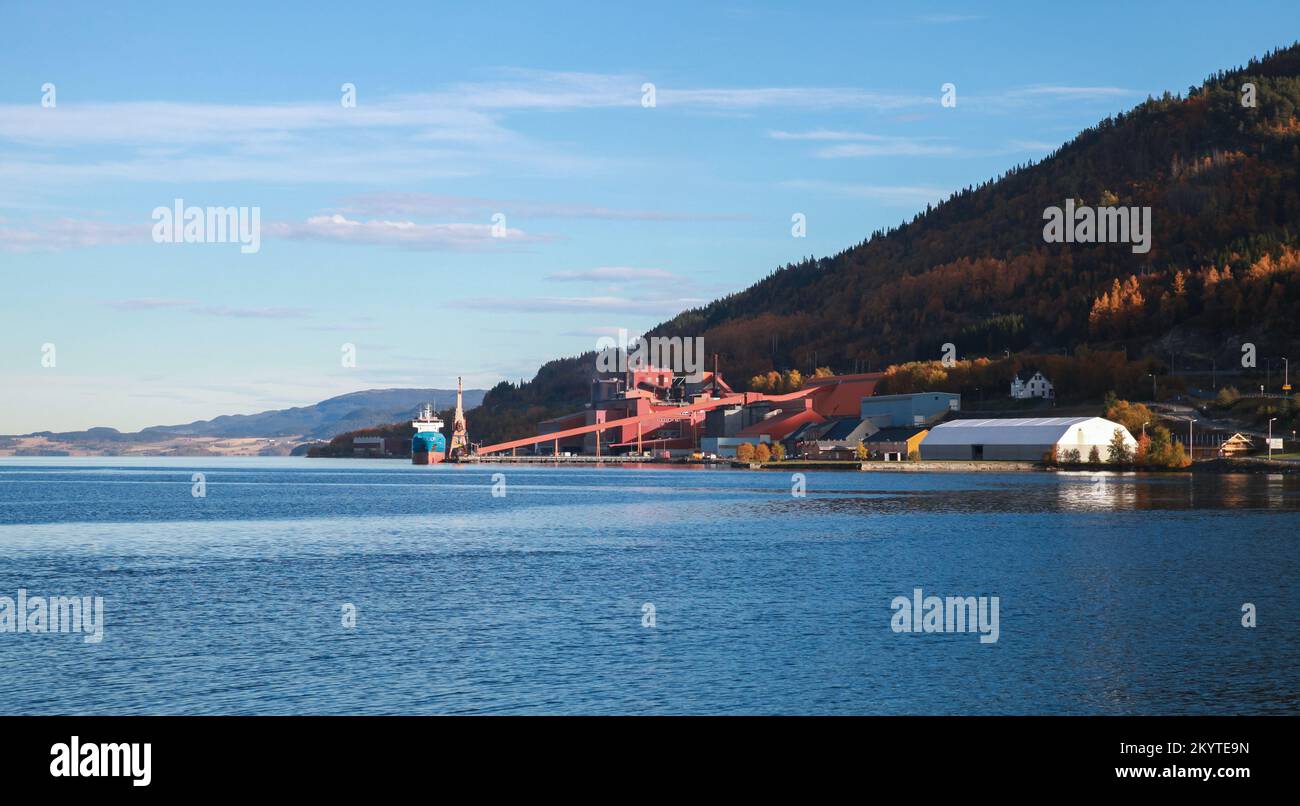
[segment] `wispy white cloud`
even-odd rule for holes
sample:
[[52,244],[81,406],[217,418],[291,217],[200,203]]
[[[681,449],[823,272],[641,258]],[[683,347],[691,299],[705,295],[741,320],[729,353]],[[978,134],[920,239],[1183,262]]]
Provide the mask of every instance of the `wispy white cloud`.
[[1008,143],[1008,150],[1013,152],[1026,151],[1052,152],[1061,147],[1061,143],[1056,143],[1043,141],[1014,139]]
[[954,156],[962,153],[955,146],[922,142],[899,138],[875,143],[844,143],[817,149],[814,153],[816,157],[829,159],[842,158],[892,156]]
[[[497,170],[540,176],[591,174],[640,159],[636,154],[603,156],[517,129],[510,117],[524,112],[609,109],[641,115],[642,84],[656,82],[656,108],[708,113],[750,113],[762,110],[907,112],[938,108],[938,93],[893,92],[853,87],[689,87],[643,75],[511,70],[490,81],[465,82],[422,93],[374,98],[361,87],[357,106],[350,108],[326,101],[247,104],[215,104],[150,101],[66,103],[50,110],[35,104],[0,104],[0,145],[7,145],[0,167],[0,186],[23,194],[85,184],[162,182],[403,184],[419,180],[475,176]],[[1110,100],[1139,93],[1119,87],[1042,85],[983,95],[961,95],[961,102],[998,111],[1048,101]],[[512,202],[519,215],[647,220],[717,219],[727,214],[620,209],[596,206]],[[953,147],[900,138],[873,140],[859,135],[841,143],[858,142],[859,147],[830,146],[822,157],[950,154]],[[87,159],[87,147],[103,148]]]
[[625,267],[598,267],[593,269],[576,271],[562,271],[547,275],[544,279],[557,282],[644,282],[684,279],[678,275],[662,269]]
[[708,301],[703,298],[680,297],[676,298],[656,298],[617,296],[574,296],[570,297],[532,297],[528,298],[492,297],[469,298],[458,302],[465,307],[481,310],[521,313],[564,313],[569,312],[604,313],[615,312],[654,315],[675,314],[683,310],[700,305]]
[[147,297],[129,299],[105,301],[102,304],[115,309],[125,311],[139,311],[187,308],[197,305],[196,301],[188,299],[160,298]]
[[116,224],[92,220],[64,219],[52,221],[28,223],[22,226],[7,226],[0,220],[0,249],[16,252],[41,251],[57,251],[63,249],[151,242],[150,227],[149,223],[133,224]]
[[[489,223],[419,223],[408,220],[354,220],[340,214],[314,216],[300,222],[274,221],[263,225],[264,237],[400,247],[411,249],[481,250],[549,240],[550,236],[532,235],[520,229],[504,226],[497,228]],[[63,219],[55,222],[36,222],[20,228],[0,226],[0,249],[17,252],[52,251],[75,248],[128,244],[152,244],[151,223],[133,224],[113,224],[90,220]]]
[[871,157],[882,156],[954,156],[962,153],[960,149],[948,144],[937,142],[935,137],[900,137],[841,130],[816,129],[807,131],[794,132],[777,130],[767,133],[772,140],[831,143],[834,145],[824,145],[813,152],[814,156],[821,158]]
[[471,142],[513,136],[489,115],[460,106],[423,104],[418,96],[368,102],[348,109],[334,102],[231,105],[163,101],[66,103],[50,110],[31,104],[0,105],[0,138],[28,145],[45,147],[69,145],[114,144],[145,147],[225,144],[235,141],[246,146],[286,145],[310,131],[412,128],[441,133],[449,139]]
[[351,324],[347,323],[330,323],[332,324],[313,325],[305,326],[301,329],[309,331],[336,333],[350,333],[364,331],[373,331],[378,329],[377,325],[366,323]]
[[826,195],[867,200],[891,206],[908,207],[915,207],[928,203],[938,202],[950,195],[951,191],[931,186],[859,184],[803,180],[794,180],[781,183],[784,188]]
[[[149,156],[164,157],[170,152],[158,149],[203,145],[234,145],[246,151],[278,151],[303,144],[307,137],[325,132],[407,131],[413,141],[520,147],[529,140],[504,124],[504,116],[516,111],[640,107],[643,84],[654,80],[643,76],[515,70],[507,73],[509,80],[458,84],[446,90],[373,99],[364,96],[354,108],[344,108],[336,102],[297,102],[254,104],[215,104],[156,101],[68,103],[51,110],[31,104],[0,104],[0,139],[44,149],[90,144],[130,146],[155,149]],[[656,106],[702,109],[817,108],[890,109],[937,104],[937,97],[845,87],[681,87],[660,81],[656,93]]]
[[605,206],[443,195],[414,192],[374,192],[347,196],[341,202],[340,211],[347,214],[394,216],[424,216],[435,215],[484,216],[495,211],[523,218],[590,219],[637,221],[714,221],[747,219],[747,215],[731,213],[709,213],[611,208]]
[[588,338],[589,337],[618,336],[620,332],[627,333],[630,340],[639,334],[635,328],[629,328],[625,326],[614,326],[594,326],[561,331],[560,335]]
[[1110,98],[1138,94],[1135,90],[1111,86],[1088,86],[1038,85],[1010,91],[1006,94],[1015,97],[1021,96],[1025,97],[1048,96],[1070,98],[1088,97],[1092,98],[1103,97]]
[[[1136,100],[1147,94],[1141,91],[1122,87],[1109,86],[1034,85],[1009,89],[999,92],[959,95],[959,104],[999,112],[1052,103],[1057,104],[1095,102],[1111,102],[1128,98]],[[959,93],[962,88],[958,83]]]
[[798,132],[779,130],[768,131],[769,138],[777,140],[806,141],[875,141],[888,139],[884,136],[852,131],[823,129],[816,129]]
[[[502,166],[537,176],[594,172],[609,166],[609,159],[582,153],[570,145],[523,134],[508,124],[511,114],[539,110],[634,109],[641,114],[643,75],[511,70],[497,80],[459,83],[430,92],[384,97],[369,97],[362,86],[356,107],[345,108],[336,102],[215,104],[150,101],[67,103],[49,109],[33,104],[0,104],[0,142],[13,145],[0,167],[0,186],[40,188],[71,183],[142,182],[400,182],[423,178],[471,176]],[[708,112],[765,109],[893,109],[934,104],[935,98],[852,88],[800,87],[681,87],[659,82],[656,106]],[[92,146],[118,149],[110,158],[86,159],[82,150],[63,160],[64,151]],[[644,213],[578,208],[560,214],[647,217]]]
[[243,307],[221,306],[198,306],[192,309],[194,313],[207,316],[243,319],[300,319],[310,316],[312,312],[308,309],[296,307]]
[[422,224],[407,220],[352,220],[340,214],[313,216],[302,223],[273,222],[266,228],[270,236],[302,240],[318,240],[342,243],[396,246],[413,249],[477,250],[508,244],[544,240],[543,236],[532,236],[517,228],[472,223]]
[[503,72],[506,80],[458,84],[450,92],[432,94],[431,98],[448,105],[490,110],[573,109],[608,107],[640,107],[645,83],[655,84],[656,106],[711,110],[726,110],[770,108],[814,108],[887,109],[936,103],[937,99],[919,95],[846,87],[684,87],[646,75],[632,74],[610,74],[513,69]]
[[[0,186],[22,186],[44,191],[75,184],[119,182],[274,182],[397,183],[423,179],[473,176],[494,167],[542,176],[599,170],[607,161],[515,132],[496,114],[426,96],[406,96],[360,102],[354,109],[328,103],[297,103],[237,105],[163,102],[67,103],[50,110],[32,104],[0,105],[0,144],[11,143],[0,166]],[[86,153],[90,147],[101,148],[89,159]]]
[[251,151],[199,145],[168,156],[133,154],[95,160],[85,160],[83,151],[63,162],[43,152],[29,154],[26,159],[13,158],[0,163],[0,186],[20,188],[29,193],[42,193],[89,184],[156,183],[277,183],[380,185],[476,176],[493,167],[542,176],[583,174],[609,166],[607,159],[567,154],[531,143],[519,148],[426,147],[404,138],[388,136],[372,140],[366,147],[318,141],[291,147]]
[[851,88],[796,87],[679,89],[665,86],[657,92],[658,103],[666,107],[676,106],[724,110],[754,110],[766,108],[799,109],[831,109],[884,111],[938,104],[938,98],[919,94],[893,93]]
[[132,312],[170,310],[184,310],[198,315],[227,318],[248,319],[298,319],[312,316],[312,310],[299,307],[250,307],[211,305],[201,304],[194,300],[186,299],[144,297],[105,301],[100,304],[121,311]]

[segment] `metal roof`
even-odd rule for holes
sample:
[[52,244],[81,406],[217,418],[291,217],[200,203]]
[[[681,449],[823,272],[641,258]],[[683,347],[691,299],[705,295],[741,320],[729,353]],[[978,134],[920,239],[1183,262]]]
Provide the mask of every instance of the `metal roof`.
[[863,398],[863,403],[878,402],[897,401],[907,399],[923,398],[927,397],[953,399],[960,399],[961,394],[941,391],[931,391],[927,392],[905,393],[882,395],[875,395]]
[[823,427],[826,423],[808,422],[800,426],[786,438],[796,440],[811,438],[812,434]]
[[884,442],[902,442],[927,431],[927,427],[896,426],[884,428],[865,438],[865,442],[871,443]]
[[823,440],[835,441],[848,439],[853,432],[858,428],[862,421],[860,418],[849,418],[837,421],[827,430],[822,433],[819,438]]
[[968,419],[952,420],[933,427],[924,442],[929,445],[1008,444],[1048,444],[1060,442],[1072,429],[1082,428],[1090,441],[1104,441],[1111,436],[1116,428],[1124,429],[1121,424],[1098,417],[1071,417],[995,419]]

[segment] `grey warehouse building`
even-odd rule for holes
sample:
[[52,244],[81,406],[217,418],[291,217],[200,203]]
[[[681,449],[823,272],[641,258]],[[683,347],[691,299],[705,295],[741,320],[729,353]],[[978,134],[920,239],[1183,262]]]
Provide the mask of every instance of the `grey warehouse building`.
[[1076,449],[1085,462],[1092,448],[1096,447],[1103,462],[1107,457],[1107,449],[1117,429],[1121,431],[1130,452],[1136,449],[1136,442],[1126,428],[1118,423],[1098,417],[1057,417],[1053,418],[985,419],[952,420],[933,427],[920,446],[921,459],[928,460],[1040,461],[1053,446],[1061,453]]
[[899,427],[924,427],[942,419],[952,412],[960,411],[960,394],[941,392],[923,392],[918,393],[872,396],[862,398],[860,405],[860,418],[871,421],[876,428]]

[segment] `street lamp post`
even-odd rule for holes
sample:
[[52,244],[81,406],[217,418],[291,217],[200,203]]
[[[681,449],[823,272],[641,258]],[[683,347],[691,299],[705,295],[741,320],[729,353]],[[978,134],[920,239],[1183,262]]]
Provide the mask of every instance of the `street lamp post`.
[[1188,457],[1189,461],[1194,461],[1193,432],[1193,425],[1196,420],[1189,417],[1189,439],[1188,448],[1189,446]]
[[1272,424],[1278,418],[1274,417],[1268,421],[1268,457],[1271,461],[1272,447]]
[[1142,437],[1145,438],[1145,428],[1149,423],[1151,421],[1147,421],[1142,424],[1142,425],[1141,429]]
[[1156,376],[1152,373],[1148,373],[1148,376],[1152,378],[1152,401],[1155,402],[1157,397],[1156,392]]

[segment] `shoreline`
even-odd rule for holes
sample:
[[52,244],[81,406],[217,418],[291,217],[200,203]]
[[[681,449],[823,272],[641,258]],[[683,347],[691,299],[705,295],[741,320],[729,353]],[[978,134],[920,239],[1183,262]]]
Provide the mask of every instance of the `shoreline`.
[[640,457],[605,457],[583,456],[561,457],[510,457],[489,456],[468,459],[459,464],[584,465],[635,465],[704,468],[724,467],[730,469],[780,471],[817,471],[913,473],[954,473],[1087,472],[1173,474],[1300,474],[1300,462],[1272,460],[1260,458],[1222,458],[1200,461],[1185,467],[1173,467],[1077,463],[1049,465],[1041,462],[1016,461],[911,460],[894,462],[845,460],[787,460],[763,463],[728,460],[705,462],[686,460],[657,460]]
[[[472,465],[593,466],[632,466],[642,469],[727,469],[792,472],[810,471],[909,473],[1106,473],[1254,475],[1300,475],[1300,461],[1242,457],[1205,460],[1180,468],[1082,463],[1049,465],[1027,461],[913,460],[893,462],[846,460],[784,460],[780,462],[748,463],[731,460],[699,461],[684,459],[667,460],[619,456],[596,457],[592,456],[548,457],[526,456],[484,456],[446,464]],[[117,454],[113,455],[80,455],[0,456],[0,465],[8,459],[18,463],[34,460],[78,462],[82,460],[139,462],[151,460],[181,461],[230,460],[253,462],[260,460],[294,459],[351,460],[361,459],[410,464],[409,456],[321,457],[270,455],[221,455]]]

